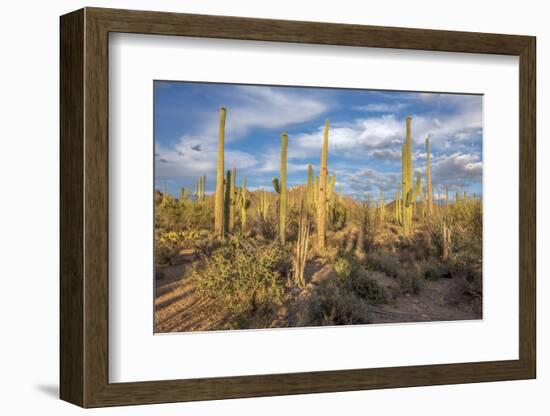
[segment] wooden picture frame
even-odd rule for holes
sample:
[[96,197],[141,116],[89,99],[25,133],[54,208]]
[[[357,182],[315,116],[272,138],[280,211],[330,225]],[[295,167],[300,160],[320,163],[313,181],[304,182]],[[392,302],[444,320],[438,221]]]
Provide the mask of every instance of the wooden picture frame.
[[[536,378],[536,289],[536,139],[536,41],[534,37],[522,36],[336,24],[92,8],[86,8],[62,16],[60,21],[61,107],[61,155],[60,336],[60,395],[62,399],[83,407],[93,407],[328,392]],[[513,55],[519,57],[520,74],[519,87],[519,151],[520,163],[519,202],[519,359],[515,360],[281,374],[123,383],[109,383],[108,374],[108,115],[108,36],[110,32],[339,45],[455,52]]]

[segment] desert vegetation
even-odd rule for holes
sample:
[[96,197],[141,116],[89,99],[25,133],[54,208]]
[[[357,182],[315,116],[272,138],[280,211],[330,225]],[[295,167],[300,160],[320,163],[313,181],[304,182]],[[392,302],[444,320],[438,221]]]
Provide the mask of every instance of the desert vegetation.
[[[395,191],[389,194],[380,190],[378,197],[353,198],[336,189],[337,178],[330,166],[330,124],[327,118],[324,127],[318,173],[310,164],[302,184],[289,187],[287,181],[287,150],[292,147],[292,137],[283,131],[280,137],[280,173],[272,182],[272,189],[247,189],[247,178],[239,174],[239,166],[226,166],[224,158],[225,122],[230,115],[224,107],[220,111],[216,177],[198,176],[194,190],[183,188],[177,198],[163,189],[155,190],[155,323],[157,332],[262,328],[475,319],[482,316],[482,199],[459,190],[450,197],[448,189],[433,189],[430,162],[430,138],[425,139],[425,174],[414,177],[413,144],[411,138],[411,117],[404,119],[406,133],[401,148],[401,182],[395,184]],[[215,182],[215,192],[209,194],[205,191],[208,179]]]

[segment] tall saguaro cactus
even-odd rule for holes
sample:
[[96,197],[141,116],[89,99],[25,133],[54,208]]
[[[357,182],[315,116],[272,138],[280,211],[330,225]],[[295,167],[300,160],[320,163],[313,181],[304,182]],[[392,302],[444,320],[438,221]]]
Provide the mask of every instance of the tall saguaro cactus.
[[282,133],[281,138],[281,156],[280,179],[274,178],[272,180],[275,191],[279,194],[279,238],[281,243],[285,245],[286,239],[286,225],[287,203],[287,153],[288,137],[287,133]]
[[327,205],[326,207],[327,199],[327,172],[328,146],[329,124],[328,118],[325,120],[324,135],[321,156],[321,162],[319,180],[318,200],[317,209],[317,222],[318,244],[320,250],[324,252],[326,245],[326,215]]
[[426,168],[426,176],[427,198],[427,209],[428,215],[432,213],[433,209],[433,194],[431,176],[430,148],[429,137],[425,138],[426,148],[426,159],[427,163]]
[[219,137],[218,142],[217,171],[216,182],[215,205],[215,232],[218,237],[223,239],[225,234],[224,221],[224,146],[225,124],[227,110],[223,106],[220,110]]
[[416,185],[413,189],[413,175],[412,152],[411,123],[411,117],[407,115],[406,122],[406,135],[405,142],[402,146],[402,211],[403,231],[405,235],[409,235],[411,233],[412,229],[413,205],[420,191],[421,183],[421,177],[418,175]]

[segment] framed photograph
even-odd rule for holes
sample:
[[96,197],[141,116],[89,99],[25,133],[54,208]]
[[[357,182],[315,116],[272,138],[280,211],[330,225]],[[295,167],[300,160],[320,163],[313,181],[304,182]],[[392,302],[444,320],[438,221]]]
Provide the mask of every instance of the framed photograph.
[[535,288],[536,211],[535,144],[535,37],[90,8],[61,16],[61,399],[85,407],[93,407],[524,379],[536,377]]

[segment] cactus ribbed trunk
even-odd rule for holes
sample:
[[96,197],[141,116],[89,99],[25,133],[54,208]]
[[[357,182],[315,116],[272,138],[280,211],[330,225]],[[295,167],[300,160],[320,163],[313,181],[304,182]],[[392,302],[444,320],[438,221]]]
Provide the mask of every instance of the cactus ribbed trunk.
[[403,231],[405,235],[410,235],[412,229],[413,207],[415,201],[420,191],[420,177],[417,178],[416,186],[413,189],[413,174],[412,151],[411,124],[411,117],[407,115],[406,122],[406,137],[405,142],[402,146],[402,213]]
[[317,214],[317,207],[318,199],[319,181],[319,177],[317,174],[314,179],[313,188],[313,194],[314,208],[314,212],[316,216]]
[[261,188],[259,195],[258,210],[259,214],[262,219],[262,220],[267,221],[269,208],[269,203],[268,196],[265,190]]
[[248,199],[247,188],[246,177],[242,177],[242,185],[238,195],[237,202],[238,207],[241,223],[241,230],[244,232],[246,226],[247,218],[247,211],[249,203]]
[[309,164],[308,167],[307,191],[306,202],[307,208],[309,212],[312,212],[314,205],[314,191],[313,172],[313,168],[311,164]]
[[379,219],[380,217],[380,222],[383,223],[385,222],[385,208],[384,195],[382,190],[380,190],[379,210],[379,215],[380,213]]
[[310,211],[307,205],[307,197],[305,203],[301,196],[299,210],[298,234],[296,244],[296,252],[294,260],[294,279],[296,284],[301,287],[305,286],[304,272],[307,256],[309,237],[309,222]]
[[225,232],[231,232],[230,225],[231,201],[231,187],[232,177],[231,172],[229,169],[226,173],[226,178],[224,182],[224,226]]
[[220,111],[219,138],[218,143],[217,172],[216,179],[215,210],[215,232],[218,237],[223,239],[225,234],[224,223],[224,135],[225,131],[226,109],[221,106]]
[[431,176],[430,148],[429,137],[425,139],[426,145],[426,159],[427,163],[426,167],[426,171],[427,201],[427,209],[428,215],[432,213],[433,209],[433,194]]
[[326,118],[324,130],[324,135],[321,156],[321,160],[319,180],[318,200],[317,209],[317,222],[318,244],[320,250],[324,251],[326,247],[326,222],[327,188],[327,176],[328,172],[327,170],[328,148],[329,122]]
[[229,215],[228,232],[233,232],[235,219],[236,192],[236,168],[232,168],[230,177],[229,202]]
[[286,240],[286,225],[287,203],[287,154],[288,136],[285,132],[281,136],[281,156],[280,179],[279,213],[279,236],[281,244],[285,244]]

